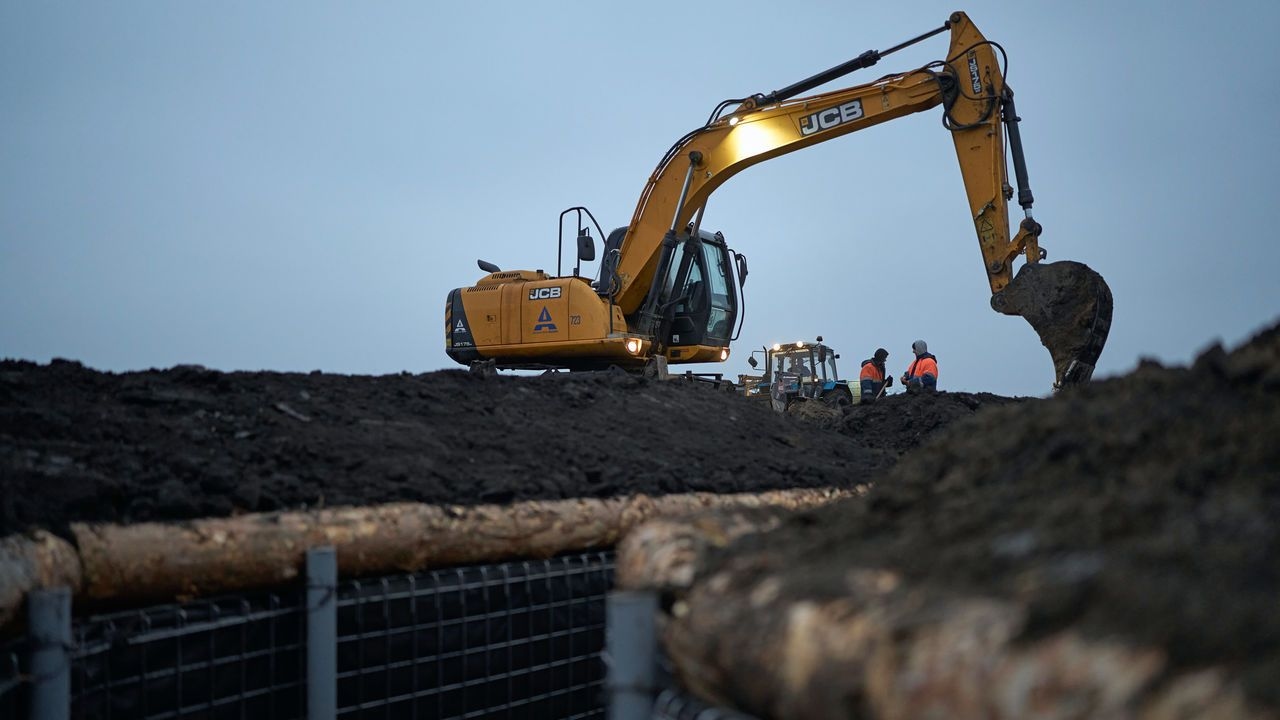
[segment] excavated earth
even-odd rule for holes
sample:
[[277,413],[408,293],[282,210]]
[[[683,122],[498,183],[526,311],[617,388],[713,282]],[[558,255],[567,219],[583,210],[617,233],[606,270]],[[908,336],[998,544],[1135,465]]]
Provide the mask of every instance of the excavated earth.
[[[1207,667],[1229,667],[1253,701],[1273,712],[1280,710],[1280,425],[1280,326],[1271,327],[1231,354],[1214,345],[1187,368],[1164,367],[1146,360],[1131,374],[1067,391],[1049,400],[998,404],[945,427],[891,468],[866,495],[790,516],[779,529],[746,537],[710,558],[701,577],[729,577],[733,568],[750,568],[738,578],[778,577],[785,602],[827,601],[848,592],[845,580],[852,568],[887,568],[920,587],[943,587],[977,596],[1015,598],[1030,609],[1024,639],[1031,640],[1070,626],[1098,639],[1120,637],[1138,646],[1161,648],[1174,672]],[[745,592],[736,581],[716,592]],[[844,419],[846,429],[862,421],[852,414]]]
[[927,395],[899,394],[884,396],[874,403],[846,408],[841,416],[831,419],[818,415],[815,419],[819,426],[834,430],[848,437],[860,446],[871,450],[882,449],[891,451],[898,456],[926,442],[937,433],[954,422],[968,417],[985,407],[994,407],[1031,402],[1037,402],[1036,398],[1013,398],[984,393],[954,393],[945,391]]
[[377,376],[212,371],[193,366],[118,374],[98,372],[74,362],[57,360],[45,366],[21,361],[0,361],[0,536],[40,526],[64,534],[70,521],[132,522],[226,516],[240,513],[405,501],[459,504],[700,491],[741,492],[804,487],[855,487],[893,464],[901,451],[958,416],[970,414],[978,399],[958,393],[914,411],[907,402],[892,432],[870,435],[856,423],[836,432],[772,413],[768,407],[707,386],[608,374],[486,378],[461,371]]
[[888,567],[916,581],[1017,598],[1030,608],[1029,637],[1067,626],[1165,648],[1175,669],[1225,665],[1238,671],[1254,701],[1280,709],[1280,531],[1280,329],[1277,325],[1231,354],[1215,346],[1186,369],[1145,363],[1130,375],[1076,388],[1046,400],[951,393],[890,397],[817,422],[773,414],[767,407],[709,387],[619,375],[484,377],[456,371],[372,377],[325,374],[223,373],[192,366],[115,375],[71,362],[0,361],[0,536],[40,526],[64,534],[68,522],[173,520],[273,510],[409,501],[463,504],[698,491],[737,492],[799,487],[874,485],[865,496],[794,516],[775,532],[744,538],[712,558],[709,572],[747,555],[760,572],[781,573],[786,594],[800,599],[841,593],[841,574],[849,567]]

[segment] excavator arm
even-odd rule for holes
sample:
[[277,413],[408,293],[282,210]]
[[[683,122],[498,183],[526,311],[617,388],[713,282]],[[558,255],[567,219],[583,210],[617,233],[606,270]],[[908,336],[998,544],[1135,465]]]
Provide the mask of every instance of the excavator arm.
[[[757,163],[910,114],[942,106],[944,125],[951,131],[995,309],[1027,317],[1054,357],[1057,387],[1088,380],[1109,330],[1112,298],[1101,276],[1079,263],[1039,263],[1045,256],[1039,244],[1040,226],[1030,214],[1033,200],[1023,156],[1012,91],[1005,83],[995,43],[986,40],[964,13],[956,12],[944,26],[883,52],[872,51],[780,91],[724,102],[738,107],[681,138],[667,153],[646,184],[622,242],[612,300],[629,316],[638,312],[641,330],[661,338],[664,312],[680,276],[669,267],[677,246],[691,237],[685,228],[696,227],[709,196],[733,175]],[[886,75],[871,83],[804,97],[796,96],[854,70],[875,64],[881,57],[949,29],[951,38],[947,59],[908,72]],[[1008,204],[1014,193],[1008,181],[1006,156],[1012,153],[1019,203],[1025,213],[1016,230],[1011,233]],[[1020,254],[1037,270],[1013,276],[1013,263]]]
[[[985,39],[964,13],[954,13],[944,25],[882,52],[873,51],[777,91],[722,102],[704,125],[685,135],[668,150],[646,183],[629,224],[609,236],[597,283],[578,276],[549,275],[541,271],[501,271],[491,264],[480,263],[488,275],[470,287],[454,289],[445,303],[445,351],[458,363],[530,368],[598,369],[614,364],[627,367],[726,360],[741,306],[732,283],[731,253],[721,234],[701,230],[701,219],[710,195],[732,176],[752,165],[900,117],[940,107],[944,126],[951,131],[995,309],[1027,318],[1053,356],[1058,387],[1088,380],[1109,330],[1112,298],[1102,278],[1081,263],[1046,263],[1039,241],[1011,89],[1004,82],[999,46]],[[944,60],[846,89],[810,95],[804,94],[910,45],[950,31],[950,49]],[[1010,230],[1007,157],[1011,157],[1024,216],[1014,231]],[[580,229],[580,260],[595,255],[590,236]],[[737,280],[746,275],[742,256],[737,256]],[[1012,265],[1020,254],[1026,260],[1015,276]]]

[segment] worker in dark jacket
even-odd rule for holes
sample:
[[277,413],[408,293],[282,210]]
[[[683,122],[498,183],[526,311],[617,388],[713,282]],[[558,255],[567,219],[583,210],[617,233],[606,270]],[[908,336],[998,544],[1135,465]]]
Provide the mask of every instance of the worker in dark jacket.
[[902,377],[902,381],[908,392],[916,392],[923,391],[932,392],[937,390],[938,369],[936,359],[932,354],[928,353],[925,341],[918,340],[913,343],[912,348],[915,358]]
[[886,375],[886,360],[889,354],[884,348],[880,348],[875,351],[873,358],[862,361],[860,378],[862,402],[872,402],[879,396],[883,388],[891,387],[893,383],[893,378]]

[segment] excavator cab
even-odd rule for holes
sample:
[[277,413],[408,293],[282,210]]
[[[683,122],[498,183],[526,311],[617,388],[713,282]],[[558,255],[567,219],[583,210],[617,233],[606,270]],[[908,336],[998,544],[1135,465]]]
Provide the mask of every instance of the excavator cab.
[[682,251],[689,256],[687,272],[679,287],[675,286],[680,268],[684,261],[672,263],[673,303],[668,345],[672,347],[685,346],[704,346],[727,347],[732,337],[739,309],[738,295],[728,249],[722,235],[702,232],[698,242],[684,243]]

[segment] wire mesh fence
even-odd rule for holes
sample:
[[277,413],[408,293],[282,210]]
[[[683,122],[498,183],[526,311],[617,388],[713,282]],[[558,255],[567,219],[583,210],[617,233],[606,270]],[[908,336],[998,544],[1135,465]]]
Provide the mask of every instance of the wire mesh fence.
[[201,718],[300,717],[303,713],[304,614],[299,592],[225,598],[94,617],[73,627],[74,647],[71,652],[72,718]]
[[29,670],[29,644],[23,636],[0,646],[0,718],[19,718],[24,717],[22,713],[29,701],[29,687],[27,681]]
[[732,710],[709,705],[675,687],[670,687],[659,692],[654,701],[652,720],[756,720],[753,716],[742,714]]
[[343,718],[426,717],[453,718],[494,717],[536,717],[581,718],[603,716],[603,663],[605,598],[612,581],[612,556],[601,553],[541,561],[458,568],[417,575],[350,583],[341,591],[338,602],[338,715]]
[[[430,717],[435,718],[524,717],[603,718],[605,598],[612,584],[613,555],[596,551],[544,560],[464,567],[340,583],[336,589],[337,637],[337,716],[344,718]],[[88,617],[74,622],[67,655],[71,674],[70,716],[77,718],[297,718],[306,716],[307,623],[306,589],[237,596]],[[31,711],[30,639],[19,638],[0,644],[0,718],[25,718]]]

